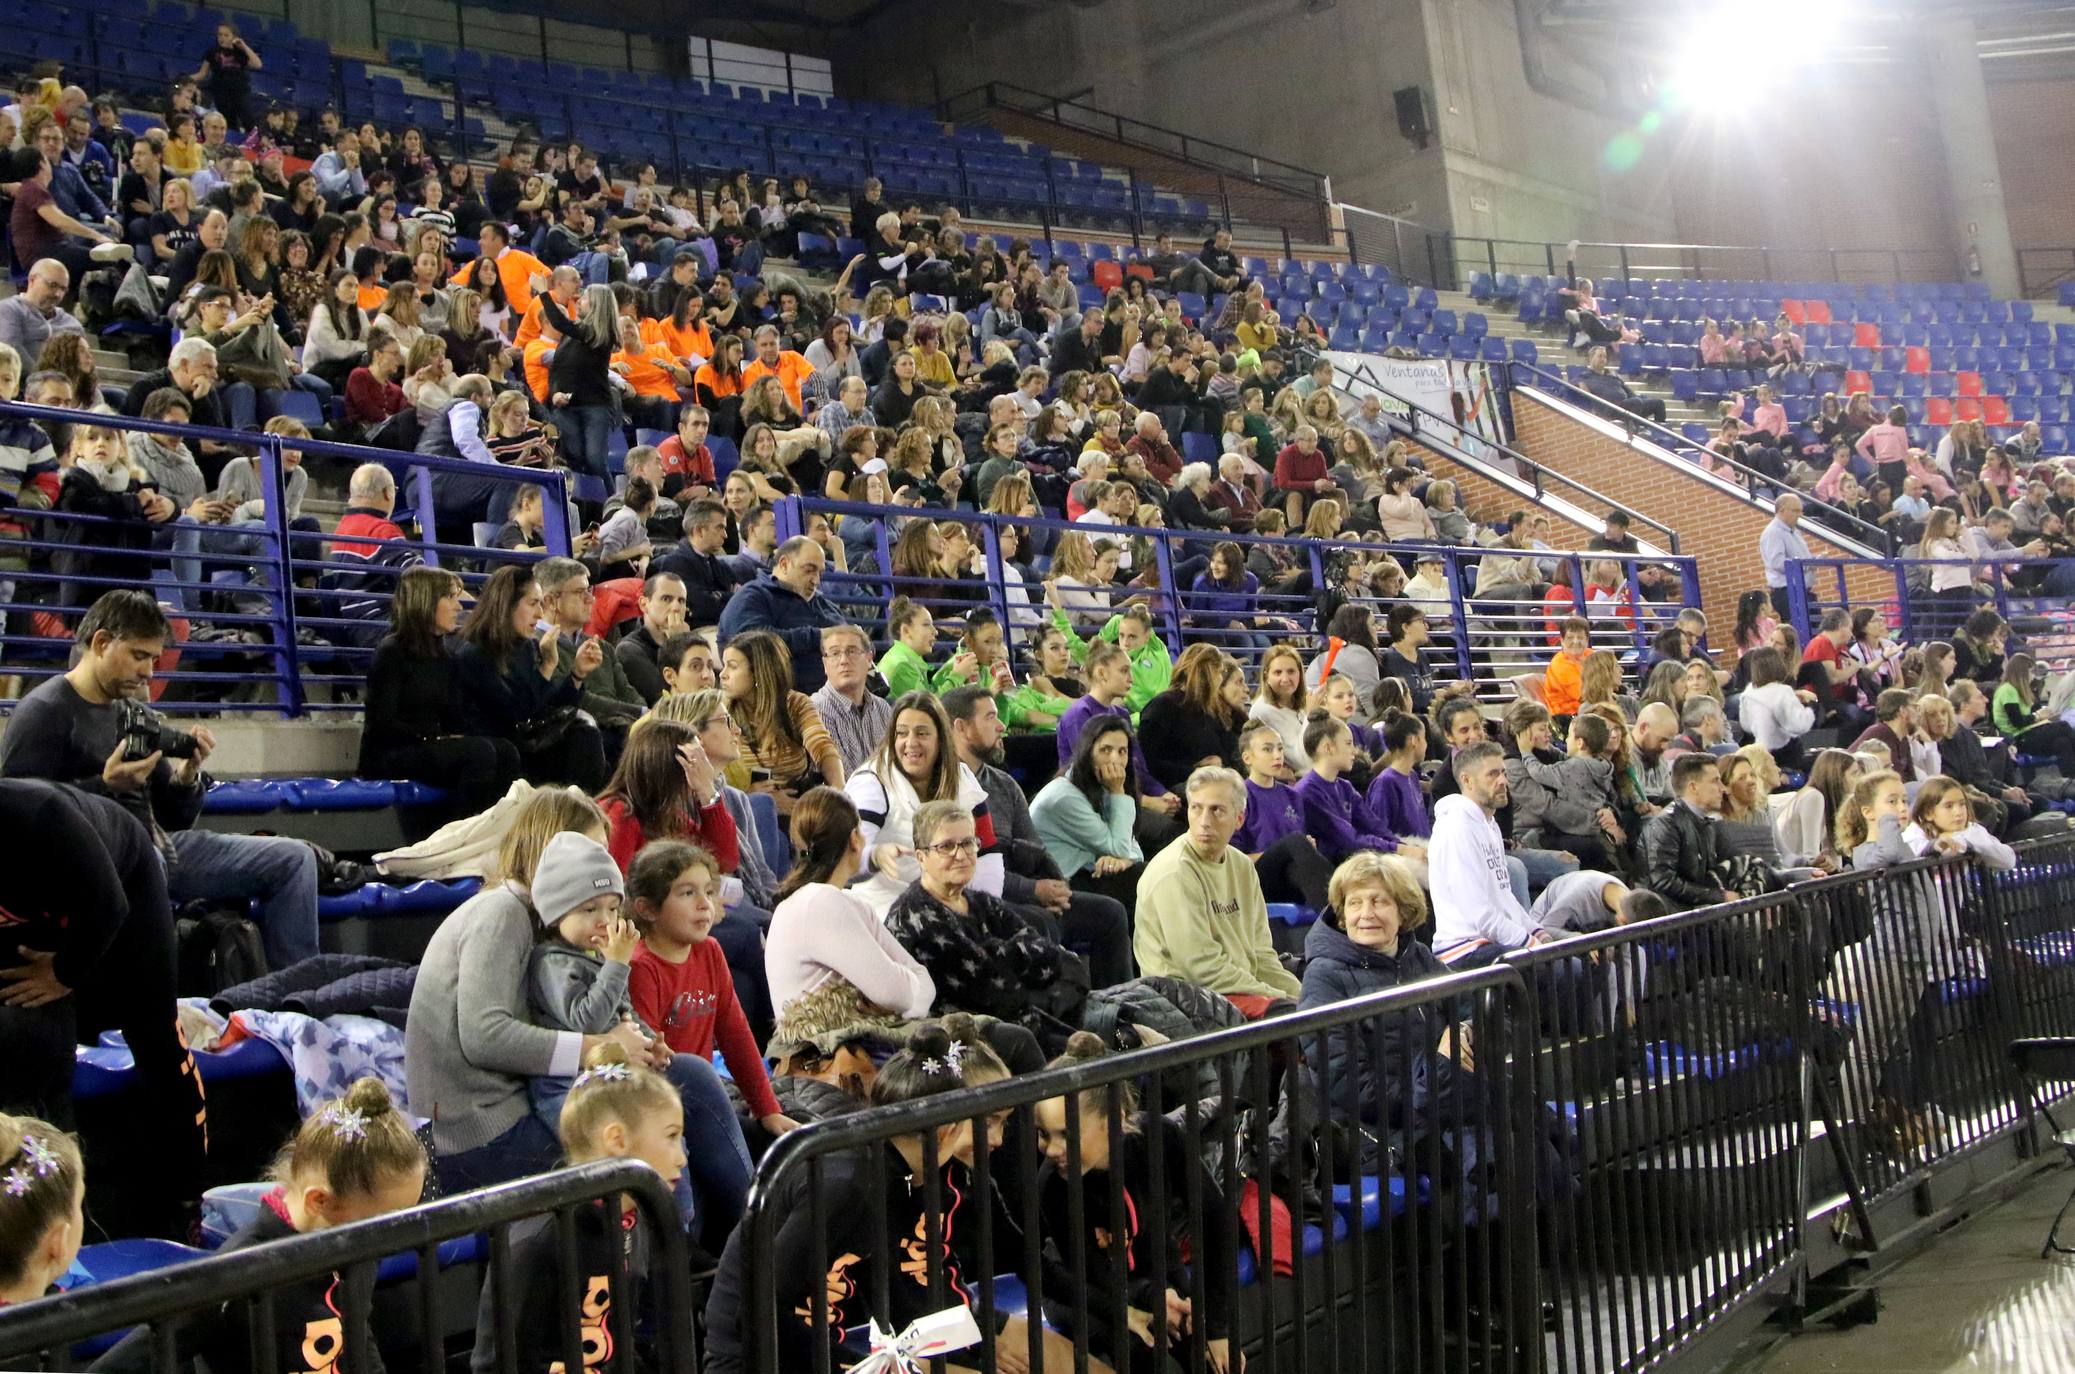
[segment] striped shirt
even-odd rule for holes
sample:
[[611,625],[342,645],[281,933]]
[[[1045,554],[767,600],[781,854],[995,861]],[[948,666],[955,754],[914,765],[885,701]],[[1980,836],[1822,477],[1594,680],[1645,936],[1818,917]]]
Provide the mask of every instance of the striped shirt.
[[893,712],[890,702],[869,691],[854,705],[831,685],[826,685],[812,696],[811,701],[841,755],[846,776],[860,768],[878,746],[891,725]]

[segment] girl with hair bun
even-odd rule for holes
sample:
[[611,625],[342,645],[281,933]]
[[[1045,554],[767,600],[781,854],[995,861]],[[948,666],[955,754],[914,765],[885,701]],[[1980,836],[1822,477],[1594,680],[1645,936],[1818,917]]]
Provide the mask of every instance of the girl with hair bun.
[[[429,1172],[426,1152],[409,1121],[396,1107],[381,1079],[369,1076],[354,1081],[343,1096],[322,1104],[308,1117],[278,1155],[272,1174],[278,1187],[264,1197],[256,1217],[225,1241],[222,1251],[232,1251],[380,1217],[418,1204]],[[384,1367],[378,1349],[349,1347],[345,1275],[336,1271],[267,1290],[276,1369],[325,1368],[341,1374],[378,1374]],[[182,1329],[177,1338],[182,1360],[198,1356],[216,1371],[252,1366],[249,1300],[236,1300]],[[150,1328],[137,1328],[94,1365],[97,1370],[153,1368]]]
[[[1041,1233],[1048,1242],[1044,1290],[1057,1301],[1047,1306],[1047,1320],[1068,1329],[1076,1318],[1072,1294],[1085,1290],[1089,1353],[1119,1370],[1169,1370],[1188,1363],[1187,1345],[1200,1334],[1205,1341],[1208,1367],[1220,1374],[1232,1368],[1232,1350],[1225,1320],[1214,1303],[1199,1317],[1192,1300],[1191,1260],[1201,1266],[1206,1295],[1215,1300],[1232,1271],[1233,1257],[1223,1252],[1221,1226],[1194,1227],[1189,1212],[1190,1172],[1203,1170],[1175,1129],[1164,1119],[1141,1112],[1134,1084],[1123,1080],[1040,1102],[1035,1109],[1037,1140],[1046,1162],[1039,1181]],[[1107,1056],[1102,1038],[1084,1030],[1072,1035],[1051,1069],[1084,1064]],[[1203,1216],[1218,1217],[1224,1204],[1208,1176],[1201,1178]],[[1126,1330],[1114,1329],[1114,1293],[1125,1294]],[[1074,1194],[1079,1191],[1080,1236],[1073,1234]],[[1152,1187],[1155,1153],[1160,1154],[1161,1189]],[[1075,1272],[1070,1259],[1078,1251],[1085,1259],[1086,1271]]]
[[[790,1318],[777,1323],[778,1369],[813,1369],[818,1345],[838,1369],[854,1357],[842,1348],[846,1330],[883,1310],[894,1332],[945,1305],[932,1296],[932,1277],[941,1276],[946,1298],[979,1309],[979,1289],[964,1241],[981,1209],[997,1202],[976,1193],[969,1171],[976,1151],[1000,1145],[998,1117],[976,1132],[975,1122],[963,1118],[925,1131],[822,1156],[818,1169],[799,1168],[782,1173],[767,1208],[778,1220],[770,1270],[775,1277],[774,1308]],[[914,1027],[906,1047],[882,1066],[868,1094],[873,1107],[890,1107],[1001,1082],[1009,1075],[967,1016],[955,1015]],[[739,1229],[725,1247],[706,1312],[705,1374],[739,1374],[747,1365],[748,1236]],[[1032,1338],[1024,1319],[996,1314],[996,1350],[1024,1355]],[[1044,1374],[1067,1374],[1075,1365],[1069,1340],[1049,1329],[1042,1333]],[[814,1327],[817,1294],[825,1304],[825,1326]],[[888,1290],[877,1289],[883,1271]],[[1092,1360],[1089,1370],[1107,1374]]]
[[77,1258],[84,1234],[84,1169],[78,1144],[72,1136],[40,1118],[0,1114],[0,1308],[42,1297]]
[[[653,1258],[649,1219],[630,1195],[596,1200],[575,1209],[575,1303],[580,1315],[578,1352],[563,1345],[563,1315],[573,1298],[566,1288],[553,1214],[530,1218],[511,1229],[509,1274],[519,1275],[514,1340],[519,1369],[589,1368],[594,1363],[641,1369],[655,1369],[654,1351],[637,1348],[624,1366],[610,1358],[618,1332],[653,1330],[647,1275]],[[653,1167],[667,1189],[677,1189],[686,1171],[685,1118],[678,1090],[662,1075],[630,1063],[624,1046],[608,1040],[589,1050],[562,1106],[558,1133],[570,1166],[608,1159],[633,1159]],[[483,1285],[471,1369],[498,1370],[500,1323],[495,1284]],[[627,1309],[624,1325],[614,1311],[616,1304]]]

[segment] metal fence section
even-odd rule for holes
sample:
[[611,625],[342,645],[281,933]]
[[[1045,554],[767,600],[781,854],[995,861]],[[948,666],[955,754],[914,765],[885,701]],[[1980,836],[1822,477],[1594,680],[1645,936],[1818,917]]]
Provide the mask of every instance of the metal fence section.
[[[569,550],[568,479],[562,472],[446,459],[255,432],[214,429],[4,402],[0,413],[65,433],[81,425],[171,436],[189,445],[222,444],[255,462],[261,494],[255,517],[209,523],[185,511],[157,522],[73,511],[62,491],[53,509],[17,503],[0,514],[0,616],[5,616],[4,673],[19,678],[22,692],[66,669],[76,621],[93,601],[110,588],[149,586],[173,614],[177,665],[156,675],[165,691],[156,704],[166,710],[276,711],[288,715],[340,706],[339,689],[356,689],[388,624],[388,603],[401,572],[419,564],[452,568],[471,586],[505,563]],[[395,521],[416,535],[386,544],[325,536],[311,518],[291,519],[284,498],[286,469],[311,458],[383,464],[397,481]],[[473,521],[496,499],[530,485],[542,488],[545,552],[506,552],[478,546]]]
[[[1560,620],[1576,612],[1594,622],[1596,642],[1625,655],[1641,655],[1684,607],[1699,605],[1697,563],[1690,557],[1638,557],[1604,553],[1262,536],[1211,531],[1093,525],[1037,516],[1011,516],[962,510],[921,512],[812,498],[786,498],[777,509],[779,538],[802,532],[815,515],[869,525],[869,554],[859,565],[824,574],[821,591],[882,643],[891,598],[904,595],[946,622],[984,605],[1005,628],[1013,649],[1029,648],[1035,631],[1055,618],[1045,575],[1059,538],[1071,534],[1129,544],[1137,567],[1155,576],[1107,589],[1114,609],[1136,600],[1150,611],[1154,630],[1177,656],[1187,642],[1215,642],[1252,670],[1271,643],[1287,642],[1293,630],[1307,658],[1325,648],[1321,609],[1351,602],[1372,607],[1380,648],[1388,607],[1403,598],[1379,596],[1369,581],[1354,582],[1350,569],[1390,558],[1408,573],[1422,556],[1440,560],[1447,589],[1431,600],[1422,599],[1433,637],[1425,655],[1439,677],[1475,680],[1487,699],[1511,698],[1514,677],[1539,673],[1556,650]],[[1278,623],[1233,629],[1222,614],[1209,614],[1195,580],[1209,565],[1215,546],[1229,541],[1251,560],[1259,553],[1281,570],[1276,581],[1264,579],[1252,602],[1255,615]],[[917,519],[967,530],[981,571],[953,580],[931,569],[897,568],[901,530]],[[1537,558],[1554,592],[1527,600],[1474,596],[1481,558],[1524,554]],[[1109,612],[1085,610],[1065,613],[1073,634],[1090,639],[1109,618]],[[1564,589],[1597,587],[1599,575],[1609,579],[1597,595],[1572,596]],[[1005,559],[1004,543],[1019,553]]]
[[[983,1341],[951,1362],[993,1374],[1006,1343],[1034,1369],[1145,1368],[1141,1339],[1193,1374],[1209,1369],[1217,1340],[1254,1371],[1535,1370],[1541,1336],[1534,1253],[1538,1181],[1529,1141],[1528,1025],[1519,975],[1492,968],[1033,1075],[832,1119],[783,1138],[761,1165],[745,1221],[751,1285],[747,1330],[708,1337],[739,1342],[754,1374],[823,1374],[862,1353],[861,1326],[968,1301]],[[960,1147],[958,1127],[992,1148]]]
[[[493,1308],[502,1323],[497,1368],[507,1374],[557,1358],[566,1369],[691,1370],[698,1364],[691,1323],[693,1299],[686,1243],[677,1203],[659,1175],[646,1165],[621,1160],[599,1162],[448,1198],[375,1219],[312,1232],[0,1309],[0,1363],[11,1368],[75,1368],[68,1351],[76,1343],[139,1325],[151,1328],[149,1369],[166,1374],[189,1367],[182,1339],[225,1307],[253,1353],[252,1370],[272,1374],[277,1354],[272,1294],[285,1286],[337,1274],[341,1345],[352,1352],[404,1347],[415,1355],[409,1367],[431,1374],[448,1369],[447,1333],[476,1330],[473,1296],[459,1312],[441,1281],[443,1261],[456,1262],[456,1249],[483,1255],[484,1281],[498,1293]],[[649,1294],[637,1342],[634,1303],[610,1303],[610,1332],[585,1336],[580,1301],[599,1276],[582,1273],[575,1218],[586,1206],[612,1208],[611,1232],[617,1236],[623,1200],[632,1202],[647,1233],[651,1260],[639,1283]],[[513,1333],[526,1276],[516,1270],[510,1234],[514,1222],[552,1217],[557,1288],[563,1296],[558,1336],[549,1352],[516,1350]],[[614,1243],[615,1270],[602,1277],[615,1293],[631,1291],[623,1248]],[[383,1325],[372,1324],[379,1304]]]
[[[2068,611],[2075,594],[2075,560],[2024,558],[2004,561],[1960,561],[1917,558],[1865,559],[1817,558],[1789,560],[1786,571],[1791,620],[1804,641],[1829,610],[1878,604],[1900,641],[1919,644],[1930,640],[1952,641],[1972,611],[1984,607],[1996,610],[2039,661],[2063,667],[2075,654],[2075,623]],[[1870,598],[1864,590],[1869,574],[1878,580],[1880,595]],[[1934,578],[1956,583],[1948,589],[1934,589]],[[1859,594],[1852,593],[1852,580],[1859,582]]]
[[1384,265],[1399,279],[1440,289],[1453,289],[1454,275],[1446,261],[1437,262],[1434,255],[1442,240],[1424,225],[1338,201],[1332,207],[1339,219],[1351,260],[1360,265]]
[[1847,283],[1943,282],[1965,280],[1959,260],[1950,251],[1884,248],[1792,249],[1727,245],[1537,241],[1435,233],[1434,259],[1460,274],[1434,284],[1466,289],[1470,273],[1636,278],[1694,280],[1817,281]]

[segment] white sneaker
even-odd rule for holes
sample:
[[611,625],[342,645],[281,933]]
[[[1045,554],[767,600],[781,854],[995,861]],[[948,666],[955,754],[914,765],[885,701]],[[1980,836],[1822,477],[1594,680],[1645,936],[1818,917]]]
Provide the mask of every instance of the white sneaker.
[[134,260],[134,250],[131,245],[124,243],[105,243],[94,245],[90,255],[93,262],[100,263],[127,262]]

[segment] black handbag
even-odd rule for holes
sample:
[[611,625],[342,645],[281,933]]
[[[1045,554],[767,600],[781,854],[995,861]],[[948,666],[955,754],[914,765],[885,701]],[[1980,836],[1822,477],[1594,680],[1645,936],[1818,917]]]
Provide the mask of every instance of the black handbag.
[[554,708],[546,714],[521,724],[516,731],[515,743],[522,755],[532,755],[559,745],[575,722],[580,709],[575,704],[569,704]]

